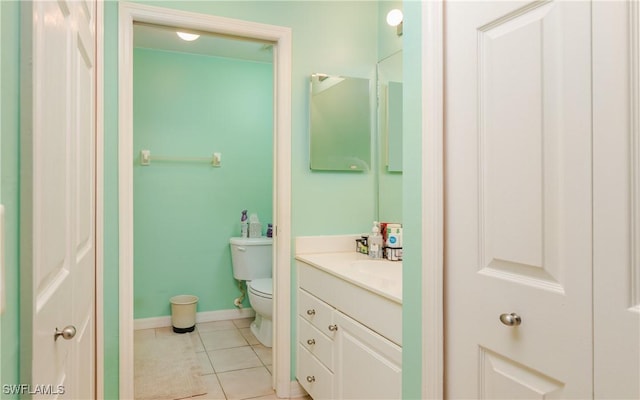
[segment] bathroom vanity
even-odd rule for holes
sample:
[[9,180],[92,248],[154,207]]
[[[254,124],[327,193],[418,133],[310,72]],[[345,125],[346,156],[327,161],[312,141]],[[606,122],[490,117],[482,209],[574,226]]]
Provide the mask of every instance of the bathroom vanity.
[[296,376],[303,388],[315,399],[401,399],[402,365],[402,262],[371,260],[365,255],[354,252],[329,252],[311,254],[297,254],[296,259],[298,277],[297,300],[297,365]]

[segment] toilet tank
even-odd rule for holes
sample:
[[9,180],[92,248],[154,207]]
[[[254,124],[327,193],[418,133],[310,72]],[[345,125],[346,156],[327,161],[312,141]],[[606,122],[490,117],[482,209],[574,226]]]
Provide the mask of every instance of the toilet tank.
[[241,280],[249,280],[272,277],[272,238],[265,237],[255,238],[247,238],[235,237],[230,239],[231,253],[234,278]]

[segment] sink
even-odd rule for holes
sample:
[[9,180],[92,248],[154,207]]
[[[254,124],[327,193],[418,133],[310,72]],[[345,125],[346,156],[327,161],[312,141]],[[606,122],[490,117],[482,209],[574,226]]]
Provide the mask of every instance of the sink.
[[402,262],[395,262],[383,260],[370,259],[372,260],[358,260],[351,263],[353,269],[363,273],[370,274],[378,275],[384,277],[395,276],[397,273],[402,271]]
[[359,260],[351,263],[351,267],[349,272],[345,272],[377,289],[395,289],[401,282],[402,278],[402,262],[395,262],[384,260]]
[[296,256],[297,259],[368,290],[401,304],[402,300],[402,262],[377,259],[371,259],[366,255],[355,252],[337,252],[335,253],[323,253],[301,254]]

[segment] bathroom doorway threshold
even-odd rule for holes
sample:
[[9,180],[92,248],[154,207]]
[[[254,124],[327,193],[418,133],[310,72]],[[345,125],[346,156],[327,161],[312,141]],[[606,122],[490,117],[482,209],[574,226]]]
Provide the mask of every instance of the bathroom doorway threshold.
[[133,160],[135,156],[133,149],[133,23],[139,22],[170,26],[273,43],[274,87],[274,166],[274,200],[273,219],[275,223],[274,248],[274,356],[273,385],[278,397],[295,397],[301,394],[297,386],[291,383],[291,319],[290,315],[291,281],[291,118],[291,58],[292,34],[290,28],[183,11],[123,2],[119,5],[119,146],[118,153],[119,183],[119,398],[134,398],[133,361],[133,338],[134,326],[133,303]]

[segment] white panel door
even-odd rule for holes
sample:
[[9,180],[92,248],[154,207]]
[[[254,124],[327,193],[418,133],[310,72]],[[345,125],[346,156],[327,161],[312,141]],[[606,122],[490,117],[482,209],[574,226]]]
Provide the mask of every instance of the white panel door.
[[594,398],[599,399],[640,399],[640,1],[627,2],[594,2],[593,10],[594,143],[594,307]]
[[447,398],[561,399],[592,397],[592,325],[591,48],[591,5],[587,2],[451,2],[445,3],[445,333],[445,389]]
[[[25,357],[32,391],[36,398],[67,398],[82,399],[95,398],[95,119],[95,1],[70,0],[23,2],[23,111],[22,156],[22,256],[24,279],[31,286],[25,290],[32,295],[27,313],[30,318],[32,337],[24,339],[26,351],[31,352],[30,357]],[[66,334],[55,336],[56,329]]]

